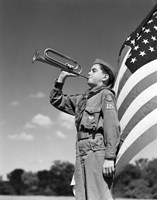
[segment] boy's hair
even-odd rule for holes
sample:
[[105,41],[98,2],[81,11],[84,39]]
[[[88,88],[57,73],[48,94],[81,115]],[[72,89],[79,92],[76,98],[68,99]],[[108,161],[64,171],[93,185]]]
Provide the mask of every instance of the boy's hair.
[[109,76],[109,80],[108,78],[107,85],[105,86],[109,86],[109,84],[112,89],[114,82],[114,77],[112,71],[108,68],[102,64],[99,64],[101,69],[103,72],[103,73],[107,73]]

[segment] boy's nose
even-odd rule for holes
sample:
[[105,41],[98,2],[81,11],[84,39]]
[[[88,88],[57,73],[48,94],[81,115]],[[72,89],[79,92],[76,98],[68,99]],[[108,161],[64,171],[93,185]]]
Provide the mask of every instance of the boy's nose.
[[91,73],[91,71],[89,71],[88,74],[89,76]]

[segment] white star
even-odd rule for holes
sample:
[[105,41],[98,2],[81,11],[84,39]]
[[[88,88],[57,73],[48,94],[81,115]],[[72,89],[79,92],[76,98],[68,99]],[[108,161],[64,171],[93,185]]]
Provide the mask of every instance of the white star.
[[136,57],[134,58],[132,58],[130,63],[135,63],[137,61]]
[[140,54],[143,58],[144,55],[146,55],[145,51],[140,51],[140,52],[139,56]]
[[149,43],[148,39],[143,39],[143,42],[141,42],[145,44]]
[[153,22],[153,19],[152,19],[148,21],[148,25],[149,24]]
[[134,47],[134,51],[135,50],[139,49],[139,45],[138,45]]
[[139,40],[142,36],[141,35],[136,39]]
[[155,52],[154,47],[149,46],[149,49],[152,53],[154,50]]
[[135,45],[135,39],[133,40],[131,40],[131,44]]
[[153,29],[154,28],[156,30],[157,30],[157,26],[154,25]]
[[156,36],[151,36],[151,38],[154,42],[155,41],[157,40],[156,37]]
[[147,33],[151,32],[150,29],[145,29],[145,31],[143,32]]
[[131,37],[130,35],[126,40],[127,41],[129,41]]
[[153,15],[153,16],[157,14],[157,13],[156,11]]

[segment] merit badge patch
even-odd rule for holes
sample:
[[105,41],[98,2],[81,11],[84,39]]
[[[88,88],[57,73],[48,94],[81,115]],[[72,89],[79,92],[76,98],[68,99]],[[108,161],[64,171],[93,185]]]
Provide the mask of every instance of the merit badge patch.
[[106,109],[114,109],[114,105],[111,103],[107,103],[106,105]]
[[113,99],[111,95],[112,94],[107,94],[106,97],[106,109],[110,110],[115,109]]

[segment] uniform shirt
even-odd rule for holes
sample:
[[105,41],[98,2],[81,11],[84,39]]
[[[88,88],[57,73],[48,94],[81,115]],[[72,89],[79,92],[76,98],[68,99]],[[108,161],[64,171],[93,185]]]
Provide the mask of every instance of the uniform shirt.
[[62,90],[63,84],[56,81],[54,87],[51,91],[50,96],[50,103],[55,107],[60,110],[64,112],[75,116],[75,121],[78,134],[81,132],[86,131],[86,132],[95,131],[95,133],[100,132],[103,134],[105,147],[105,159],[115,159],[120,139],[120,128],[117,114],[116,103],[114,92],[107,88],[103,86],[90,89],[83,94],[69,95],[63,94]]

